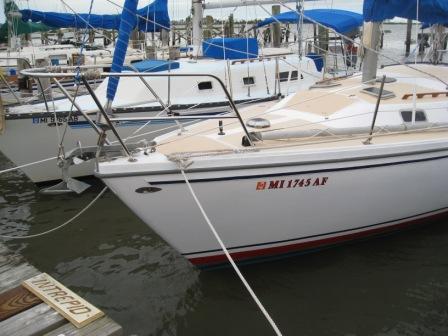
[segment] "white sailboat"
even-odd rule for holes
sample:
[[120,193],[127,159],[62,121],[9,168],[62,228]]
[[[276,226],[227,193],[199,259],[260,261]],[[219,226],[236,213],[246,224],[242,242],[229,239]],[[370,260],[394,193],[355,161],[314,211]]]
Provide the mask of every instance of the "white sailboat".
[[[188,186],[192,189],[234,260],[243,261],[259,258],[268,258],[335,244],[403,228],[448,212],[448,181],[445,176],[448,166],[447,66],[424,64],[387,66],[377,72],[381,80],[376,80],[375,52],[367,48],[363,74],[302,90],[276,103],[263,103],[246,108],[225,121],[221,130],[215,119],[189,126],[181,136],[171,133],[156,138],[154,143],[128,154],[99,160],[96,173],[131,210],[181,254],[198,266],[227,262],[226,256],[212,233],[208,228]],[[374,35],[380,24],[373,22],[365,29]],[[390,15],[404,15],[400,10]],[[420,14],[424,16],[425,8],[420,8]]]
[[[188,115],[201,113],[214,114],[229,111],[227,99],[216,80],[210,79],[209,74],[223,81],[235,102],[247,104],[259,101],[276,99],[294,92],[301,87],[307,87],[321,77],[312,59],[305,57],[300,58],[288,50],[277,48],[258,50],[256,43],[253,39],[219,39],[223,46],[203,41],[200,25],[193,30],[193,43],[196,47],[194,52],[197,57],[170,61],[146,61],[134,64],[126,71],[131,72],[137,70],[140,75],[120,79],[114,100],[108,108],[118,117],[156,116],[161,113],[173,112]],[[17,166],[54,157],[60,148],[67,150],[80,146],[95,146],[97,139],[97,135],[86,118],[88,114],[93,120],[98,112],[98,103],[89,95],[76,97],[76,107],[71,99],[54,100],[47,103],[26,105],[10,108],[6,115],[5,129],[0,136],[0,150]],[[134,122],[125,122],[117,125],[123,137],[131,137],[134,141],[147,137],[147,133],[159,130],[166,131],[166,127],[177,126],[172,121]],[[44,182],[61,179],[62,173],[56,158],[37,165],[24,167],[23,171],[34,182]],[[71,177],[89,176],[93,174],[93,161],[70,167],[69,173]],[[106,106],[109,82],[107,78],[94,92],[101,106]],[[64,123],[68,124],[62,140],[58,137],[58,126],[65,127]],[[189,74],[207,74],[207,76],[193,78],[180,77]],[[207,57],[207,50],[217,53],[217,57]],[[22,134],[32,134],[33,141],[28,141]],[[157,76],[171,74],[173,79]],[[247,50],[249,41],[254,48]],[[232,52],[238,56],[229,57]],[[206,46],[203,54],[202,43]]]

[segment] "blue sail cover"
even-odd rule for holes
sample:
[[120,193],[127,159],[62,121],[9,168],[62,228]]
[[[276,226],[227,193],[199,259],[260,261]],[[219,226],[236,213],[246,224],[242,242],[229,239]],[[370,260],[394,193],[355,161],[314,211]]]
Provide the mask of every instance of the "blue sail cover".
[[[84,14],[75,14],[37,11],[31,10],[19,10],[22,15],[22,20],[26,22],[30,20],[33,22],[39,22],[57,28],[70,28],[85,29],[88,23],[88,28],[114,29],[119,30],[122,15],[112,15]],[[142,8],[137,11],[138,18],[134,27],[137,26],[140,31],[155,32],[159,32],[162,28],[170,30],[170,20],[168,10],[167,0],[155,0],[154,2]]]
[[207,40],[203,42],[203,52],[205,57],[217,59],[228,59],[233,60],[237,59],[258,58],[258,46],[257,39],[253,38],[213,38]]
[[[138,0],[126,0],[124,4],[120,22],[119,32],[115,48],[111,70],[112,73],[121,73],[123,66],[129,41],[130,35],[137,23],[137,8]],[[107,94],[106,94],[108,101],[113,101],[115,96],[119,81],[119,77],[111,76],[109,79],[107,89]]]
[[[417,19],[417,0],[365,0],[363,8],[364,16],[365,20],[378,22],[397,17],[412,19]],[[444,24],[448,23],[448,0],[418,0],[419,5],[418,12],[418,21],[430,24]]]
[[[304,11],[304,23],[313,23],[313,21],[317,22],[325,26],[333,29],[337,32],[342,34],[350,32],[363,24],[363,15],[349,11],[337,9],[313,9]],[[256,27],[259,27],[273,23],[279,22],[286,23],[297,23],[299,19],[299,14],[294,11],[288,11],[266,19],[258,23]],[[310,21],[306,18],[312,19]]]

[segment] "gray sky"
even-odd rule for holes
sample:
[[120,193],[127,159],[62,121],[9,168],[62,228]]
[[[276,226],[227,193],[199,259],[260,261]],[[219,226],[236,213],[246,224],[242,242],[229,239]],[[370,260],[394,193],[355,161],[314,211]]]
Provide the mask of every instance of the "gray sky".
[[[32,9],[46,11],[64,12],[72,13],[69,7],[79,13],[88,13],[91,0],[15,0],[20,9]],[[233,12],[236,18],[240,19],[265,18],[268,14],[258,7],[250,6],[252,7],[240,7],[235,10],[233,9],[214,10],[206,11],[206,15],[211,15],[217,18],[226,17]],[[320,8],[335,8],[351,10],[361,13],[363,0],[318,0],[305,2],[305,9]],[[168,0],[170,17],[174,19],[184,18],[190,14],[191,0]],[[93,12],[100,14],[115,14],[121,11],[119,7],[112,4],[111,2],[122,5],[125,0],[93,0]],[[154,0],[139,0],[139,8],[145,6]],[[0,22],[4,22],[3,8],[1,10]],[[208,0],[208,2],[220,2],[220,0]],[[294,8],[294,2],[287,5]],[[284,7],[281,11],[288,11]],[[1,8],[3,6],[3,2],[1,2]]]

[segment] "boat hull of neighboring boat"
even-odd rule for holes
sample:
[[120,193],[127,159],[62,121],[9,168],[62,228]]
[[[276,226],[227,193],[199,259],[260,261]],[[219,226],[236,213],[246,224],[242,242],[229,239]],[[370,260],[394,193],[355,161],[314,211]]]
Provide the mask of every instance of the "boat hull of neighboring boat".
[[[317,248],[402,228],[433,216],[438,216],[448,211],[448,201],[446,172],[448,168],[448,141],[429,141],[416,144],[406,143],[394,146],[371,145],[357,148],[307,152],[286,152],[274,155],[253,153],[223,155],[221,159],[204,161],[200,158],[193,159],[186,173],[198,197],[214,226],[234,258],[240,262],[260,258],[268,258]],[[126,159],[119,159],[109,164],[101,164],[97,174],[146,224],[195,265],[211,265],[226,262],[225,256],[203,218],[189,191],[176,163],[167,160],[164,155],[155,153],[138,156],[134,166],[126,165],[128,171],[123,170]],[[237,168],[234,162],[241,162]]]
[[[67,111],[75,110],[67,99],[49,101],[49,108],[57,111],[46,112],[44,104],[27,105],[20,106],[6,115],[5,131],[0,136],[0,151],[17,166],[57,156],[59,142],[54,115],[58,119],[61,135],[67,124],[68,130],[64,137],[63,148],[69,150],[78,147],[79,143],[83,146],[93,146],[97,144],[98,136],[79,112],[71,114]],[[279,96],[294,92],[301,87],[309,87],[315,80],[314,76],[306,75],[302,79],[296,69],[301,68],[308,73],[317,74],[314,62],[308,59],[299,60],[294,54],[280,57],[289,62],[279,64],[280,74],[287,74],[283,81],[276,81],[276,62],[274,58],[267,60],[257,60],[251,66],[251,77],[256,85],[245,85],[242,79],[249,71],[248,65],[241,61],[232,65],[233,96],[236,104],[246,104],[269,100],[277,100]],[[170,102],[170,107],[174,113],[186,115],[195,114],[215,114],[229,111],[228,102],[224,92],[208,76],[193,78],[172,78],[168,89],[168,79],[163,77],[154,77],[147,80],[155,88],[164,102]],[[120,80],[117,96],[119,103],[114,114],[118,117],[154,117],[164,110],[138,77],[127,77]],[[38,164],[25,167],[21,170],[34,182],[37,183],[60,180],[62,173],[55,159]],[[173,121],[152,121],[140,134],[151,133],[146,139],[151,139],[170,126],[175,125]],[[73,166],[69,170],[70,177],[93,176],[93,159],[92,161]],[[126,138],[147,122],[125,122],[117,125],[120,136]],[[223,74],[226,62],[207,59],[206,64],[214,70],[213,74],[224,79],[229,74]],[[91,96],[79,96],[76,101],[85,112],[94,111],[97,107]],[[107,78],[96,91],[102,106],[106,104]],[[183,62],[179,73],[197,73],[200,65]],[[212,87],[203,89],[200,83],[209,83]],[[138,141],[143,137],[134,137],[132,141]],[[23,136],[23,134],[31,135],[31,140]]]
[[[83,117],[79,115],[69,117],[65,114],[64,116],[58,116],[58,126],[56,125],[55,118],[49,114],[48,116],[14,119],[9,119],[5,124],[5,128],[0,136],[0,151],[17,166],[25,165],[34,162],[40,162],[20,169],[35,183],[41,183],[59,180],[62,178],[62,171],[57,162],[58,147],[67,122],[67,130],[64,135],[63,148],[68,151],[81,146],[95,146],[98,140],[98,135]],[[94,160],[91,160],[69,167],[70,177],[76,177],[89,176],[93,175],[94,165]],[[130,136],[139,128],[144,126],[145,122],[127,122],[117,127],[124,137]],[[144,128],[141,134],[151,132],[155,136],[159,135],[158,130],[175,125],[174,121],[164,123],[155,123],[150,127]],[[140,141],[142,137],[135,136],[131,141]],[[126,116],[137,116],[140,114],[126,114]],[[111,142],[117,139],[109,135]],[[49,157],[54,159],[41,162]],[[32,135],[30,138],[24,134]]]

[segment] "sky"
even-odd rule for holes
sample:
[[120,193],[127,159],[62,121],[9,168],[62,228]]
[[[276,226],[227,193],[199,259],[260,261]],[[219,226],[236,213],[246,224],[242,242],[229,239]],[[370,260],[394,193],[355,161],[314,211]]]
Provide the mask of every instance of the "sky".
[[[72,13],[71,8],[78,13],[88,13],[91,0],[15,0],[20,9],[32,9],[36,10]],[[264,18],[268,16],[261,8],[254,6],[224,9],[210,10],[205,12],[205,15],[211,15],[218,19],[227,17],[230,13],[234,13],[235,18],[242,19]],[[322,8],[334,8],[350,10],[361,13],[363,0],[318,0],[314,1],[305,1],[305,9]],[[99,14],[116,14],[121,12],[120,7],[113,4],[123,5],[124,0],[93,0],[92,12]],[[168,0],[170,17],[173,19],[181,19],[189,16],[191,5],[191,0]],[[139,0],[139,8],[145,6],[154,0]],[[0,22],[4,22],[5,18],[3,14],[3,0],[0,6]],[[209,0],[205,2],[219,3],[221,0]],[[294,2],[287,5],[294,9]],[[268,11],[271,6],[264,6]],[[288,9],[282,7],[282,11],[287,11]]]

